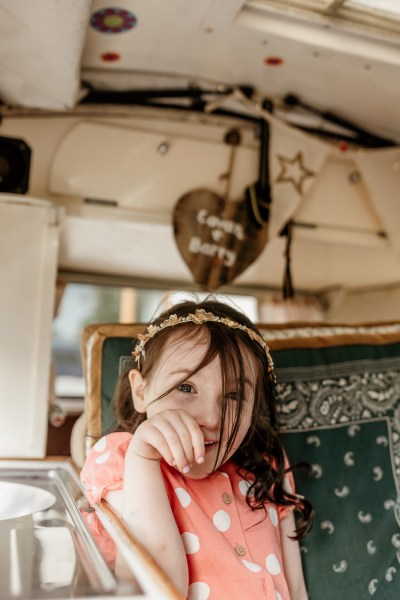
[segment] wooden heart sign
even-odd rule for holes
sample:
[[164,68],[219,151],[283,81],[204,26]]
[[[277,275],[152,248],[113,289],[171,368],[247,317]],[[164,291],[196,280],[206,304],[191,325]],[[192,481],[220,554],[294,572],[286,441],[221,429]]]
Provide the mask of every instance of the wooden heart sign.
[[175,240],[182,256],[192,273],[195,281],[205,289],[211,291],[216,289],[225,284],[229,283],[248,268],[261,253],[267,243],[267,229],[254,229],[245,202],[227,200],[207,189],[197,189],[182,196],[175,206],[173,218]]

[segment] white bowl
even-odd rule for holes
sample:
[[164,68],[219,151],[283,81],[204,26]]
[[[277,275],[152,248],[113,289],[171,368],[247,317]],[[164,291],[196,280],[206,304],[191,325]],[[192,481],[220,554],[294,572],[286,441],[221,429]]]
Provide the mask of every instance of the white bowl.
[[46,509],[53,505],[56,501],[55,495],[38,487],[22,484],[3,481],[0,481],[0,520],[11,519],[35,513]]

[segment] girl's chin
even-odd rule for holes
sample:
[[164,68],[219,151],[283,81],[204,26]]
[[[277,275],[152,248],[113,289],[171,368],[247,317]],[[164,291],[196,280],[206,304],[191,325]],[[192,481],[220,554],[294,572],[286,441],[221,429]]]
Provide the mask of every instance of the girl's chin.
[[184,474],[184,477],[187,479],[199,480],[202,479],[207,478],[211,473],[205,471],[205,470],[201,472],[196,469],[191,469],[189,472]]

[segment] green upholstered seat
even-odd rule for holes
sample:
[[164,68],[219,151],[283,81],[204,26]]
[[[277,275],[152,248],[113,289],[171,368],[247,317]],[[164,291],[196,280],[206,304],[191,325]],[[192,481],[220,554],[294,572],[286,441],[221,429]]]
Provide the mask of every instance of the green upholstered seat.
[[316,512],[313,530],[301,545],[304,570],[311,600],[378,598],[382,600],[396,600],[400,598],[400,511],[399,500],[400,446],[400,328],[397,324],[377,327],[331,328],[321,336],[321,329],[311,328],[309,335],[279,342],[273,353],[277,374],[277,407],[279,424],[290,461],[305,460],[312,466],[312,478],[300,473],[295,477],[298,490],[312,501]]

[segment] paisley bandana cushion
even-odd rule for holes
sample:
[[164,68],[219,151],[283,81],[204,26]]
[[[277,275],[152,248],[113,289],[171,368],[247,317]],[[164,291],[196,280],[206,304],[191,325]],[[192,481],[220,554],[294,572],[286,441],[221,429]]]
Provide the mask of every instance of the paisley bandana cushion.
[[400,508],[398,495],[400,475],[400,324],[384,324],[375,326],[345,327],[306,327],[268,330],[267,335],[275,364],[277,380],[277,411],[279,424],[290,461],[307,461],[312,467],[312,476],[296,476],[296,489],[311,500],[316,510],[315,527],[302,544],[302,558],[309,593],[312,598],[337,599],[338,595],[351,598],[383,597],[388,600],[397,599],[400,582]]

